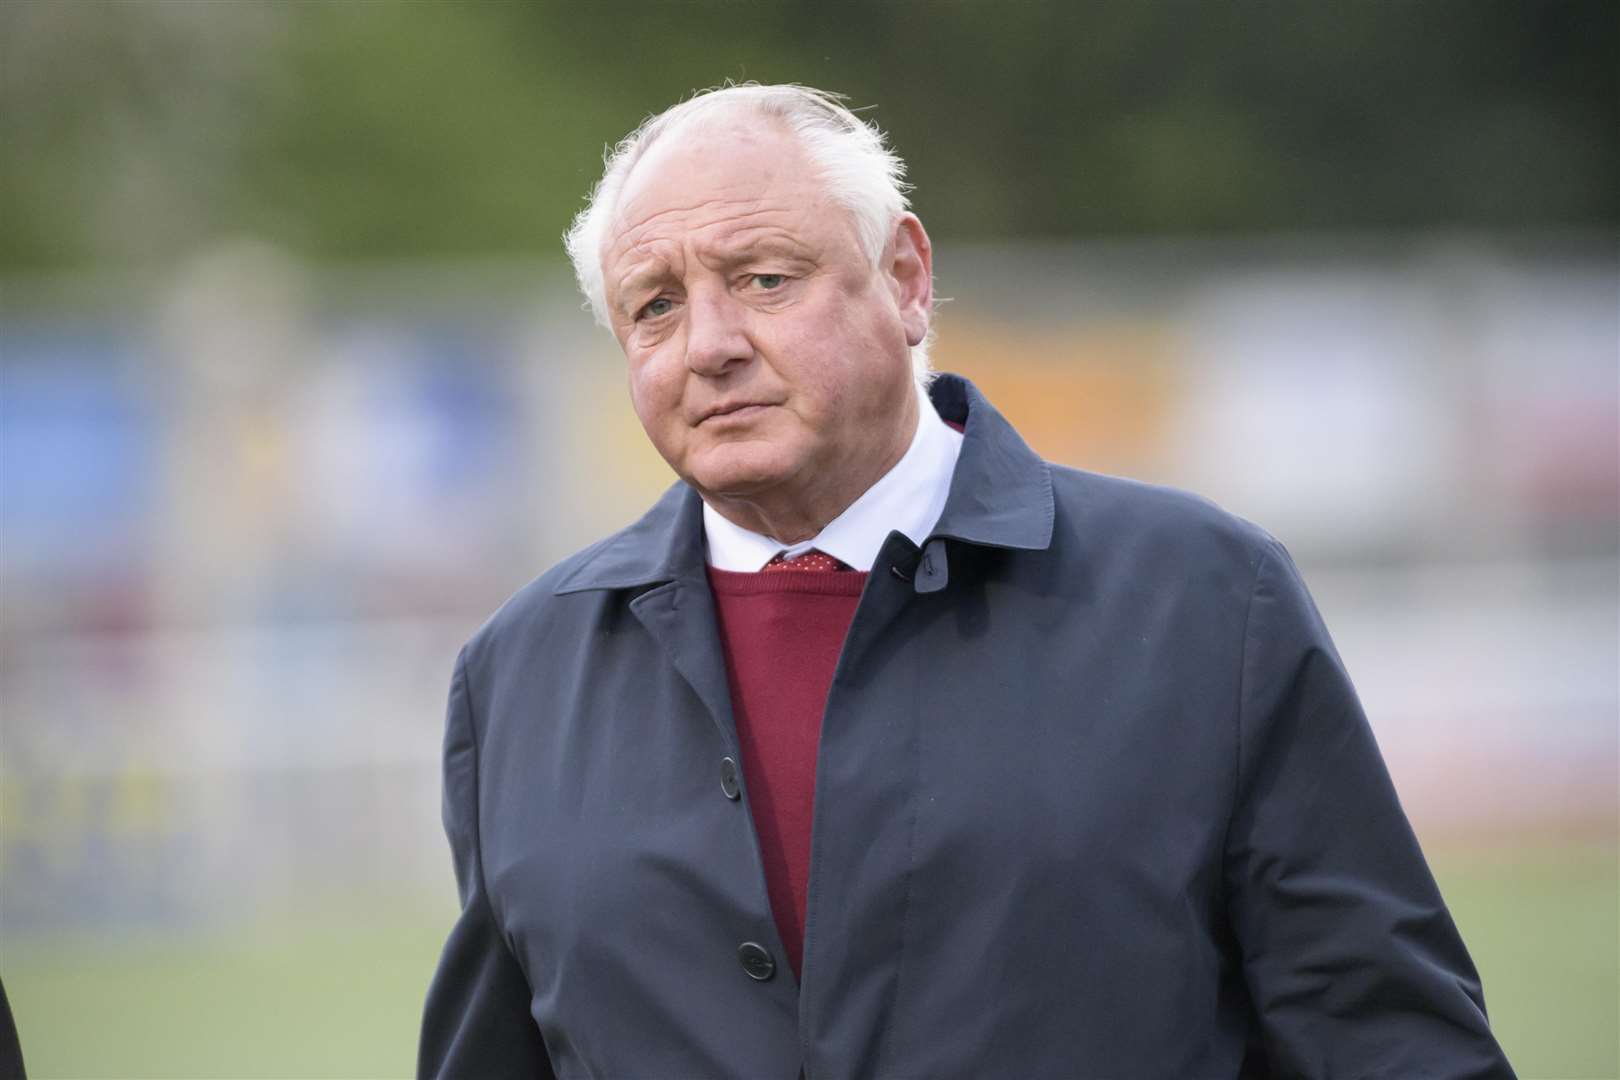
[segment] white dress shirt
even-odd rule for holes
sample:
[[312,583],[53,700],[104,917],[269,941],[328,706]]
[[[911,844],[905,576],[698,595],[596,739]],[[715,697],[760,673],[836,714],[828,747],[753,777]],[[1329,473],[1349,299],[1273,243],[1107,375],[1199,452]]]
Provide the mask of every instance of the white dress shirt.
[[919,421],[910,446],[900,460],[816,536],[786,548],[776,540],[733,524],[705,502],[703,516],[709,565],[724,571],[757,572],[780,553],[792,558],[813,548],[842,561],[857,571],[870,571],[889,532],[898,530],[919,546],[929,535],[942,513],[964,436],[941,421],[926,393],[919,388]]

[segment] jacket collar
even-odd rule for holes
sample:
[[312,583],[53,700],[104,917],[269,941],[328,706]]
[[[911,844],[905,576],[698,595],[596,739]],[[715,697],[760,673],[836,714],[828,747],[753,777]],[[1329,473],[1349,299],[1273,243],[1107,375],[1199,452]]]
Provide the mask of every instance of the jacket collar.
[[[932,535],[979,545],[1041,551],[1050,545],[1054,519],[1053,489],[1047,465],[966,378],[942,373],[930,385],[930,402],[945,421],[963,426],[964,439],[944,509]],[[706,572],[701,497],[684,482],[676,482],[639,521],[587,550],[576,565],[554,588],[557,595],[599,589],[628,589],[681,579],[702,580]]]
[[1051,476],[1047,466],[973,384],[960,376],[946,374],[938,376],[930,386],[930,399],[946,422],[964,425],[964,440],[943,513],[933,531],[934,535],[985,546],[1044,551],[1051,543],[1054,521],[1054,498]]

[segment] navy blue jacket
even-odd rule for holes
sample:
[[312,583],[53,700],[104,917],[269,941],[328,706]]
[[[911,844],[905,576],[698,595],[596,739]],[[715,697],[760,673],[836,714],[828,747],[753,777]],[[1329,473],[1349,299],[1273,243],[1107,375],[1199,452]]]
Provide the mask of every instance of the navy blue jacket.
[[445,749],[444,813],[463,905],[427,999],[418,1069],[423,1076],[853,1078],[1512,1077],[1487,1025],[1479,980],[1413,837],[1345,671],[1286,551],[1264,532],[1189,495],[1045,464],[969,383],[943,375],[931,391],[938,412],[966,432],[944,515],[922,549],[891,533],[869,577],[829,690],[819,750],[802,981],[795,982],[772,918],[743,775],[739,801],[722,789],[723,759],[740,760],[705,565],[699,496],[678,484],[638,523],[567,560],[519,592],[465,646],[453,674]]

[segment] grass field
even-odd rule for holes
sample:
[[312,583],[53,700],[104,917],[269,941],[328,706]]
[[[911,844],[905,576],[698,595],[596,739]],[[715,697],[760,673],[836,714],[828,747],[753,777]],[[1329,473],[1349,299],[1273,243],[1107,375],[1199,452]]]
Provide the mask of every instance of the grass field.
[[[334,915],[321,927],[307,921],[256,926],[248,933],[204,937],[8,942],[0,968],[17,1017],[30,1075],[35,1078],[152,1077],[403,1077],[411,1074],[421,1000],[448,922],[449,913],[433,912],[382,924]],[[1620,1078],[1620,954],[1616,954],[1620,901],[1614,848],[1575,847],[1439,852],[1434,868],[1482,973],[1495,1028],[1524,1080]]]
[[1432,865],[1454,916],[1480,971],[1493,1027],[1522,1080],[1615,1080],[1620,1077],[1620,875],[1620,861],[1613,846],[1559,846],[1542,849],[1496,848],[1435,854]]

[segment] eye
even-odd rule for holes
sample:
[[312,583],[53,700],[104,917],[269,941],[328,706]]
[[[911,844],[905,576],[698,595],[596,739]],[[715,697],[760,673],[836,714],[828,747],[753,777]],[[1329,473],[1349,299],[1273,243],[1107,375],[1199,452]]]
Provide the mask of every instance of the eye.
[[754,274],[753,279],[754,283],[761,289],[768,291],[780,288],[786,281],[785,275],[779,274]]
[[637,314],[637,319],[656,318],[668,313],[673,307],[673,302],[667,297],[657,297],[643,306]]

